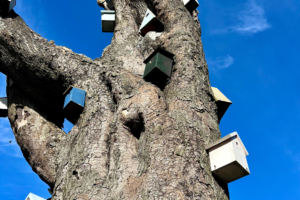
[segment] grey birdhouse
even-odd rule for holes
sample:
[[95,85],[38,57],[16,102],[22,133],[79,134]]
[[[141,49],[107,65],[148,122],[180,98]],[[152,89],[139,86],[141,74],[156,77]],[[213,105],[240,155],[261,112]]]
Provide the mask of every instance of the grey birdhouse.
[[0,0],[0,10],[3,12],[10,12],[16,5],[16,0]]
[[160,48],[159,48],[151,54],[144,62],[146,65],[143,77],[146,81],[150,82],[158,86],[158,87],[162,87],[166,84],[167,79],[171,77],[173,63],[173,59],[174,55],[171,53],[164,50]]
[[162,22],[148,9],[142,23],[140,27],[139,32],[142,36],[145,36],[148,32],[153,31],[158,32],[162,32],[164,30],[164,26]]
[[246,157],[248,153],[239,136],[236,132],[230,134],[210,145],[206,148],[209,154],[211,169],[212,173],[224,182],[229,183],[250,174],[250,172],[247,161]]
[[115,11],[111,10],[101,10],[101,15],[102,27],[102,31],[105,32],[114,32],[115,26]]
[[199,5],[198,1],[196,0],[182,0],[185,6],[190,12],[196,9],[197,9],[197,8]]
[[0,98],[0,117],[2,118],[6,118],[8,115],[7,99],[8,98]]
[[214,87],[211,87],[213,92],[214,98],[215,98],[218,109],[218,115],[219,121],[220,121],[227,110],[232,103],[220,90]]
[[85,104],[85,99],[86,93],[84,90],[74,87],[70,86],[64,93],[65,99],[63,110],[64,109],[65,116],[71,123],[75,124],[77,121],[84,108]]

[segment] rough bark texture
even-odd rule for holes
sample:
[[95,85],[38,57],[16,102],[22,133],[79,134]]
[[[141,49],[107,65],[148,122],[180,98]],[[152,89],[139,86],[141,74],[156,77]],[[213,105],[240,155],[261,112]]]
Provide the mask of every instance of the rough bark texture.
[[[220,138],[216,106],[211,91],[207,66],[202,45],[200,24],[197,17],[197,11],[189,12],[180,0],[111,0],[108,4],[116,10],[116,26],[111,45],[104,50],[102,57],[94,60],[75,53],[65,47],[56,46],[53,41],[49,42],[31,30],[17,14],[13,11],[8,14],[0,14],[0,70],[14,81],[7,88],[9,107],[9,118],[13,131],[25,157],[33,169],[50,187],[53,192],[52,200],[149,199],[228,199],[227,184],[222,184],[211,173],[208,155],[205,149],[207,145]],[[145,66],[142,61],[158,47],[162,47],[175,55],[172,77],[163,89],[143,80],[142,76]],[[87,93],[85,107],[78,121],[67,136],[61,129],[63,121],[63,92],[71,85],[84,89]],[[150,32],[144,37],[139,35],[138,30],[148,6],[166,26],[163,33]]]

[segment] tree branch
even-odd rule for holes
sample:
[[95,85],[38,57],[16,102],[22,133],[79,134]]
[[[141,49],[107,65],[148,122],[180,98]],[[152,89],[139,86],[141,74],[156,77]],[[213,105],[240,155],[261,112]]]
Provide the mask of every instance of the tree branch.
[[25,158],[33,169],[40,177],[44,181],[52,188],[54,187],[56,176],[56,171],[58,166],[57,157],[63,145],[66,135],[63,130],[62,130],[54,124],[49,121],[49,113],[49,109],[35,102],[13,84],[9,89],[8,95],[9,103],[9,113],[8,117],[12,127],[16,140],[20,147]]
[[49,42],[31,30],[19,16],[12,11],[8,14],[1,14],[0,19],[0,71],[8,76],[21,88],[23,92],[42,104],[58,111],[62,109],[63,101],[63,92],[67,89],[69,85],[73,84],[78,80],[84,80],[88,79],[90,74],[87,72],[92,68],[96,68],[97,65],[89,58],[83,55],[77,54],[65,47],[56,46],[53,41]]

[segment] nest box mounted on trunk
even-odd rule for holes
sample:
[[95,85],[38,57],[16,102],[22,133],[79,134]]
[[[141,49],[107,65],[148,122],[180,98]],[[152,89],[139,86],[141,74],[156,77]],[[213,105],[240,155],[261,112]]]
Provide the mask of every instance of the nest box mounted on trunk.
[[30,193],[29,194],[26,198],[25,200],[45,200],[45,199],[38,196],[34,194]]
[[0,117],[3,118],[7,117],[8,115],[7,99],[8,98],[0,98]]
[[196,9],[197,9],[197,8],[199,5],[198,1],[196,0],[182,0],[185,6],[190,12]]
[[150,82],[158,86],[158,87],[162,87],[166,84],[167,79],[171,77],[173,63],[173,59],[174,55],[171,53],[164,50],[160,48],[159,48],[151,54],[144,62],[146,65],[143,77],[146,81]]
[[63,107],[65,115],[65,116],[71,123],[75,124],[77,121],[84,108],[85,104],[85,99],[86,93],[84,90],[74,87],[69,87],[64,94],[65,98],[64,107]]
[[236,131],[228,135],[212,144],[207,147],[207,150],[209,153],[210,160],[212,173],[226,183],[229,183],[250,174],[250,172],[247,161],[246,157],[248,153],[239,136]]
[[164,28],[164,26],[162,22],[148,9],[141,25],[139,31],[142,36],[145,36],[148,32],[152,31],[159,32],[163,32]]
[[16,5],[16,0],[0,0],[0,10],[3,12],[10,12]]
[[211,87],[213,92],[214,98],[215,98],[218,109],[218,115],[219,121],[220,121],[227,110],[232,103],[220,90],[214,87]]
[[115,26],[115,11],[111,10],[101,10],[101,15],[102,27],[102,31],[105,32],[114,32]]

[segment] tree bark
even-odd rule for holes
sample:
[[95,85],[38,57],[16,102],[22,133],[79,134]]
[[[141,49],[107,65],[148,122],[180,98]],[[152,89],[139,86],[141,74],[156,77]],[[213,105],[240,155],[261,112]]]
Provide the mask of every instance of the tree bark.
[[[220,138],[216,106],[210,86],[208,68],[205,60],[201,37],[201,30],[197,10],[190,12],[185,8],[181,0],[110,0],[116,12],[116,25],[112,43],[104,51],[102,57],[92,60],[86,56],[77,54],[65,47],[55,45],[53,41],[49,42],[31,30],[14,11],[7,14],[0,13],[0,71],[13,80],[13,84],[7,86],[9,109],[9,119],[15,136],[24,156],[33,169],[49,186],[53,192],[52,200],[78,199],[83,200],[124,199],[229,199],[227,185],[219,181],[211,173],[208,154],[205,149],[207,145]],[[159,46],[175,55],[172,76],[163,89],[143,80],[142,75],[145,67],[143,61]],[[63,113],[63,92],[71,85],[83,89],[87,92],[84,109],[79,119],[67,136],[61,129],[64,118]],[[163,33],[149,32],[145,37],[139,36],[138,31],[147,8],[153,11],[166,27]]]

